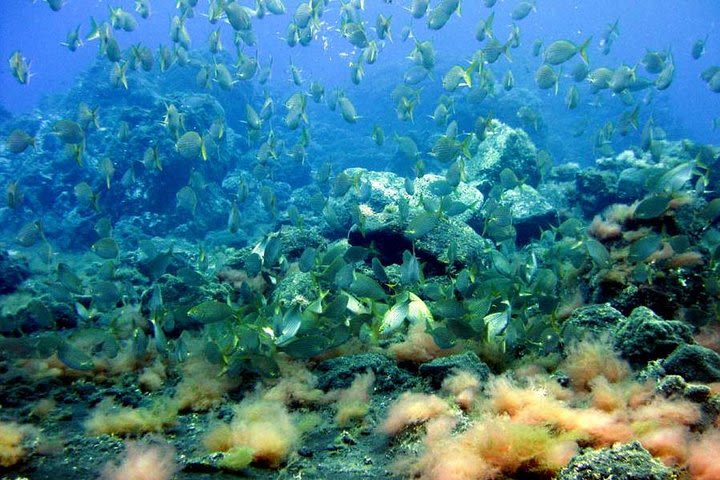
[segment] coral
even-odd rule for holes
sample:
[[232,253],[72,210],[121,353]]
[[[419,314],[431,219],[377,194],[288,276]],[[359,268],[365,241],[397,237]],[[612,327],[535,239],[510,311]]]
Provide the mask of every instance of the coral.
[[138,378],[138,383],[142,390],[147,391],[157,391],[162,387],[167,377],[165,365],[157,358],[154,363],[145,368]]
[[237,448],[244,448],[252,452],[252,464],[274,468],[278,468],[281,464],[295,448],[300,437],[300,432],[292,417],[285,407],[281,402],[255,398],[247,398],[234,408],[234,417],[230,424],[219,424],[207,433],[202,440],[204,445],[209,451],[243,452]]
[[610,221],[604,220],[599,216],[595,216],[591,224],[588,229],[588,234],[600,240],[611,240],[620,237],[622,232],[621,226],[617,223]]
[[276,384],[264,391],[262,395],[263,399],[271,401],[279,401],[286,405],[310,405],[325,401],[323,392],[316,388],[317,382],[316,376],[303,364],[299,362],[295,362],[278,355],[278,364],[280,372],[280,378]]
[[628,378],[631,372],[629,365],[624,360],[620,359],[617,353],[613,350],[608,341],[602,340],[586,340],[573,345],[569,349],[567,357],[562,363],[561,368],[570,378],[573,386],[576,390],[589,390],[591,381],[598,376],[602,376],[612,383],[616,383]]
[[337,391],[337,397],[335,421],[339,426],[344,426],[353,421],[361,419],[366,415],[369,409],[369,394],[375,380],[374,372],[370,371],[364,374],[358,374],[349,388],[343,390]]
[[28,453],[22,445],[23,440],[26,435],[26,428],[16,423],[0,422],[0,467],[7,467],[13,466],[23,460]]
[[222,402],[226,394],[234,384],[226,376],[222,375],[219,367],[210,363],[198,355],[191,355],[182,366],[183,374],[181,381],[177,386],[173,399],[177,404],[180,411],[190,410],[195,411],[205,411],[217,406]]
[[174,460],[175,450],[170,444],[155,442],[148,444],[133,442],[128,442],[119,463],[108,462],[102,470],[101,480],[169,480],[180,469]]
[[409,392],[405,392],[391,405],[388,411],[386,419],[381,427],[381,431],[389,435],[393,436],[399,433],[407,427],[424,423],[433,418],[450,415],[451,411],[449,405],[439,397],[435,395]]
[[458,406],[465,411],[470,410],[476,400],[480,387],[480,381],[475,374],[465,371],[459,370],[444,379],[442,386],[442,390],[447,392],[453,396]]
[[506,416],[490,416],[482,418],[465,431],[452,437],[450,425],[435,420],[427,425],[428,434],[425,440],[425,451],[416,464],[416,477],[431,480],[488,480],[505,476],[514,476],[522,472],[551,473],[556,472],[566,464],[577,451],[577,445],[571,440],[555,436],[547,426],[519,424]]
[[425,326],[423,322],[415,322],[409,327],[407,335],[404,341],[391,345],[388,350],[395,358],[399,362],[406,362],[421,363],[429,361],[433,359],[459,353],[463,347],[459,344],[450,349],[443,349],[437,346],[431,335],[425,331]]
[[720,431],[715,430],[705,434],[696,442],[691,445],[691,452],[688,459],[688,468],[694,480],[717,480],[720,476],[720,462],[718,462],[718,452],[720,452]]
[[130,434],[134,435],[151,432],[161,432],[166,428],[175,424],[178,411],[178,404],[168,399],[158,399],[151,408],[136,408],[117,406],[112,398],[107,398],[98,404],[84,423],[84,427],[89,434],[94,435],[106,434],[121,435]]

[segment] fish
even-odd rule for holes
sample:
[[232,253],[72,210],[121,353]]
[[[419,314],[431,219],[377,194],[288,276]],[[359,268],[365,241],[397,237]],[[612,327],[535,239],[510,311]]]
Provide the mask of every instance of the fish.
[[429,154],[442,163],[449,163],[455,161],[462,152],[462,146],[453,136],[445,135],[441,135],[436,141]]
[[114,88],[118,88],[121,86],[128,90],[129,86],[126,74],[128,65],[127,61],[120,63],[114,63],[114,64],[110,73],[110,82]]
[[498,0],[482,0],[485,7],[490,8],[494,7],[497,1]]
[[146,19],[150,17],[151,13],[151,7],[150,0],[135,0],[135,11],[142,17],[140,18]]
[[[668,60],[665,66],[659,74],[655,80],[655,85],[656,89],[661,91],[667,89],[672,84],[674,77],[675,70],[675,66],[671,55]],[[720,91],[720,86],[718,88]]]
[[208,38],[208,48],[211,53],[216,54],[220,53],[224,50],[221,39],[221,31],[219,27],[218,29],[211,31],[211,32]]
[[474,124],[474,132],[476,136],[479,141],[483,141],[486,139],[487,135],[492,129],[492,123],[493,119],[491,114],[486,117],[478,116]]
[[530,107],[526,106],[522,106],[517,110],[516,116],[520,119],[532,125],[535,131],[539,130],[541,122],[542,121],[537,111]]
[[384,142],[385,136],[384,132],[382,128],[379,124],[374,124],[372,132],[371,137],[377,146],[382,146]]
[[111,221],[109,217],[106,216],[99,219],[95,224],[93,229],[97,233],[100,238],[110,237],[112,233],[112,225]]
[[285,5],[283,0],[266,0],[265,5],[266,9],[271,13],[275,15],[281,15],[285,13],[286,9]]
[[395,133],[394,139],[398,146],[398,152],[405,158],[411,161],[416,160],[420,153],[416,143],[413,139],[407,136],[400,136]]
[[401,31],[401,41],[404,42],[408,40],[409,38],[413,38],[413,35],[412,30],[409,26],[405,26]]
[[112,161],[109,157],[104,157],[99,163],[99,168],[104,177],[105,177],[107,189],[110,190],[110,181],[115,172],[115,168]]
[[514,49],[520,47],[520,27],[513,23],[511,27],[511,31],[509,36],[507,42],[506,42],[509,47]]
[[52,128],[52,133],[57,136],[60,140],[66,144],[80,144],[84,142],[85,136],[81,126],[77,123],[68,119],[62,119],[55,123]]
[[356,110],[352,102],[345,96],[343,95],[338,98],[338,104],[343,119],[348,123],[355,124],[360,117],[357,114]]
[[511,70],[507,70],[507,71],[503,77],[502,82],[503,87],[505,91],[511,91],[514,86],[515,81]]
[[291,81],[297,86],[301,86],[303,82],[302,74],[301,70],[294,65],[291,60],[289,68],[289,70],[291,77]]
[[[711,91],[715,93],[720,93],[720,72],[713,75],[708,82],[708,86]],[[656,84],[657,88],[661,90],[660,85]]]
[[404,121],[411,120],[409,121],[414,122],[414,110],[419,102],[418,97],[416,96],[410,98],[402,96],[398,101],[396,107],[396,112],[399,120]]
[[361,81],[364,76],[364,68],[361,58],[356,62],[350,62],[351,80],[354,85],[359,85]]
[[362,49],[368,46],[369,42],[366,32],[362,23],[349,22],[345,24],[341,31],[343,37],[352,45],[357,48]]
[[379,48],[376,40],[371,40],[366,48],[362,51],[359,62],[364,62],[370,65],[374,64],[377,60],[379,52]]
[[263,186],[260,190],[260,198],[263,205],[267,211],[271,214],[272,218],[275,218],[277,214],[276,210],[277,200],[275,193],[271,188],[267,186]]
[[477,26],[475,32],[475,37],[477,41],[481,42],[488,38],[494,38],[493,29],[493,24],[495,16],[494,10],[486,19],[480,21]]
[[590,37],[581,44],[577,45],[568,40],[559,40],[552,43],[546,47],[543,56],[544,62],[551,65],[559,65],[566,62],[571,59],[577,54],[579,54],[585,64],[589,64],[589,60],[587,54],[587,49],[593,37]]
[[541,39],[537,39],[533,42],[532,49],[532,55],[537,58],[540,54],[542,49],[543,44],[543,40]]
[[323,100],[325,93],[325,88],[320,82],[316,81],[312,81],[310,85],[310,93],[309,91],[311,97],[315,103],[319,103]]
[[205,143],[201,135],[194,131],[188,131],[177,140],[175,147],[182,157],[191,160],[201,157],[203,160],[207,160],[207,152]]
[[131,63],[133,70],[137,69],[137,65],[139,64],[143,70],[147,72],[151,71],[154,65],[154,55],[152,50],[140,44],[131,46],[131,56],[132,54]]
[[691,49],[691,55],[693,59],[697,60],[701,58],[705,52],[706,44],[709,35],[705,35],[704,39],[699,39],[694,42]]
[[413,86],[421,83],[429,77],[430,71],[420,65],[416,65],[411,67],[403,73],[403,82],[407,85]]
[[451,17],[454,12],[459,12],[460,6],[460,0],[441,0],[440,3],[430,10],[427,17],[427,25],[430,30],[439,30],[444,27]]
[[609,54],[613,43],[615,39],[619,37],[619,18],[612,23],[607,25],[605,30],[601,38],[600,42],[600,46],[601,52],[605,55]]
[[45,0],[51,10],[56,12],[62,9],[62,8],[65,4],[65,0]]
[[217,63],[214,68],[215,72],[215,77],[214,79],[223,90],[231,90],[236,83],[238,83],[238,80],[233,80],[232,76],[226,66],[222,63]]
[[536,70],[535,75],[535,81],[538,87],[543,90],[548,89],[554,88],[556,94],[557,94],[559,85],[559,77],[557,73],[547,64],[543,64]]
[[24,197],[22,192],[17,181],[12,181],[8,183],[5,191],[6,195],[6,204],[8,208],[15,209],[19,207],[22,203]]
[[511,18],[517,21],[521,20],[525,18],[532,12],[536,10],[534,2],[520,1],[511,12]]
[[100,128],[99,115],[99,106],[93,109],[84,102],[80,102],[78,106],[78,123],[85,132],[91,124],[95,126],[96,130]]
[[28,147],[32,146],[34,149],[36,146],[36,139],[21,129],[15,129],[10,133],[6,139],[5,144],[9,151],[15,154],[19,154],[25,151]]
[[234,311],[230,306],[224,303],[213,300],[207,300],[189,309],[187,313],[188,317],[193,320],[200,323],[205,324],[209,323],[220,322],[234,316]]
[[176,204],[178,209],[186,210],[190,212],[194,217],[198,201],[197,196],[193,188],[188,185],[181,188],[176,194]]
[[99,194],[93,191],[92,187],[88,183],[84,182],[81,182],[74,186],[73,191],[76,198],[82,207],[87,208],[91,208],[96,211],[99,211]]
[[239,230],[240,222],[240,215],[236,200],[235,202],[234,200],[231,205],[230,211],[228,217],[228,231],[234,234]]
[[509,59],[509,44],[503,44],[495,38],[491,38],[487,44],[481,49],[482,55],[484,60],[491,64],[495,63],[499,58],[501,54],[505,54]]
[[570,74],[574,81],[578,83],[584,81],[587,77],[589,73],[589,68],[587,64],[582,62],[576,64],[576,66],[572,69]]
[[596,69],[589,72],[586,77],[591,86],[591,90],[594,92],[610,88],[610,83],[612,80],[614,75],[614,71],[606,67],[601,67]]
[[648,73],[655,74],[660,73],[665,66],[668,57],[668,53],[664,52],[647,50],[640,62]]
[[468,68],[464,68],[458,65],[452,66],[445,75],[442,80],[443,87],[445,91],[452,92],[461,87],[472,87],[472,73],[477,68],[477,64],[474,61]]
[[110,24],[115,29],[121,29],[127,32],[132,32],[137,28],[138,24],[133,15],[125,10],[121,7],[113,8],[109,6],[110,16]]
[[237,2],[232,2],[230,3],[225,3],[224,8],[224,12],[229,23],[235,31],[246,31],[252,29],[251,16],[252,9],[242,6]]
[[579,91],[575,85],[571,85],[571,87],[569,88],[565,98],[565,104],[567,108],[571,110],[576,108],[578,104],[579,100]]
[[106,237],[98,240],[91,246],[91,250],[102,259],[106,259],[108,260],[116,258],[119,254],[119,247],[116,241],[111,237]]
[[413,18],[418,19],[423,17],[427,11],[429,4],[429,0],[413,0],[411,6],[409,10]]
[[15,51],[11,56],[9,60],[9,64],[12,71],[12,75],[19,83],[24,85],[28,84],[33,74],[30,71],[30,62],[24,57],[20,51]]
[[79,24],[75,29],[68,32],[65,42],[61,42],[61,46],[62,45],[68,48],[71,52],[76,52],[77,48],[83,45],[79,32],[80,28]]
[[387,39],[392,41],[391,27],[392,15],[386,17],[381,13],[377,15],[376,24],[376,28],[375,28],[377,36],[381,41]]
[[29,222],[23,225],[18,232],[15,238],[17,243],[24,247],[32,247],[40,241],[45,239],[43,229],[41,222],[38,220]]
[[450,112],[447,106],[443,103],[439,103],[430,117],[435,121],[436,125],[441,126],[446,124],[448,120]]
[[426,41],[420,42],[416,40],[415,42],[415,46],[409,57],[416,64],[421,66],[427,70],[431,70],[434,66],[436,61],[436,55],[433,43],[430,41]]

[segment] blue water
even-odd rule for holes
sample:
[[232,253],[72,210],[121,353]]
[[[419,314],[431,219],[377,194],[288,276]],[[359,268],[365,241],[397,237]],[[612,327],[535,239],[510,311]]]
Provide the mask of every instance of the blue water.
[[[720,37],[717,33],[720,5],[712,0],[674,1],[586,1],[555,0],[538,2],[537,11],[517,23],[521,29],[521,48],[513,52],[512,64],[502,59],[492,66],[499,80],[507,67],[512,69],[518,86],[533,88],[532,74],[541,61],[528,53],[535,38],[544,39],[546,45],[556,39],[565,38],[578,42],[593,34],[593,45],[590,50],[591,66],[635,65],[647,49],[672,49],[676,65],[676,79],[669,91],[657,92],[656,99],[672,112],[674,121],[669,133],[676,136],[686,136],[701,142],[718,141],[720,133],[712,130],[712,119],[720,115],[720,95],[712,93],[698,77],[703,69],[720,61]],[[133,11],[134,3],[129,1],[68,0],[60,12],[53,12],[44,1],[4,0],[0,17],[0,58],[7,59],[18,48],[31,62],[33,75],[29,85],[20,85],[10,75],[8,64],[4,62],[0,79],[0,105],[14,113],[28,112],[37,106],[43,96],[66,91],[81,73],[96,61],[97,42],[90,42],[73,53],[60,45],[69,30],[80,24],[82,36],[88,31],[90,15],[99,20],[108,16],[108,5]],[[260,59],[274,58],[273,86],[289,86],[286,70],[290,59],[303,70],[305,77],[344,87],[352,94],[347,65],[354,55],[346,56],[353,48],[335,32],[339,1],[333,1],[323,20],[327,22],[317,39],[308,47],[289,48],[282,38],[297,1],[287,1],[287,14],[254,21]],[[386,45],[377,63],[366,67],[364,86],[387,83],[388,70],[402,63],[413,46],[411,41],[403,43],[399,40],[401,28],[410,24],[416,38],[433,40],[440,60],[437,72],[447,65],[464,62],[480,45],[472,38],[477,21],[490,13],[477,2],[463,1],[461,17],[454,16],[443,29],[437,32],[428,31],[423,20],[413,22],[405,8],[409,2],[394,1],[389,5],[376,0],[367,2],[364,17],[371,28],[378,12],[393,16],[392,26],[394,42]],[[131,33],[117,32],[116,36],[123,48],[139,42],[151,47],[169,43],[167,36],[169,20],[175,9],[170,1],[154,1],[152,16],[147,20],[139,19],[139,28]],[[207,1],[200,0],[196,17],[187,21],[194,48],[206,48],[208,34],[213,27],[199,14],[207,9]],[[495,33],[501,41],[507,38],[511,21],[509,14],[517,2],[500,0],[496,6]],[[606,25],[620,18],[620,34],[608,56],[599,53],[598,42]],[[559,116],[576,114],[563,112],[563,93],[572,81],[564,78],[557,98],[547,91],[541,94],[546,108]],[[688,54],[693,42],[709,33],[705,56],[696,61]],[[232,48],[229,24],[223,27],[225,46]],[[356,104],[362,116],[362,99],[356,99]],[[435,84],[439,83],[442,73],[435,74]]]

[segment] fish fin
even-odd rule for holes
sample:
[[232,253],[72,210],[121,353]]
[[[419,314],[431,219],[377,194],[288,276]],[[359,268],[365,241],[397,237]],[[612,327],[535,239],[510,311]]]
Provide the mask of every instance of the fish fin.
[[578,52],[586,65],[589,65],[589,61],[587,53],[587,49],[592,39],[592,35],[578,48]]

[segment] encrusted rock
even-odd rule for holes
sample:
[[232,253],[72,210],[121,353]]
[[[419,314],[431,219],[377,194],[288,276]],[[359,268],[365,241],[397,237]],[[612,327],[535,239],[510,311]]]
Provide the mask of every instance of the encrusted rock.
[[720,381],[720,354],[699,345],[689,345],[685,344],[680,346],[674,351],[661,363],[667,374],[681,375],[686,381],[709,382],[716,382]]
[[648,451],[643,448],[638,441],[627,444],[623,444],[599,450],[588,450],[581,454],[574,457],[571,461],[560,473],[556,479],[560,480],[604,480],[608,479],[619,480],[675,480],[672,470],[653,458]]
[[643,365],[651,360],[665,357],[682,344],[693,343],[691,327],[679,321],[662,319],[651,310],[645,307],[636,307],[628,318],[620,324],[616,332],[615,346],[624,358],[636,365]]
[[445,378],[455,370],[460,370],[474,374],[481,382],[486,382],[490,375],[490,369],[474,352],[465,352],[461,354],[438,358],[420,365],[419,372],[423,377],[428,377],[434,388],[439,388]]

